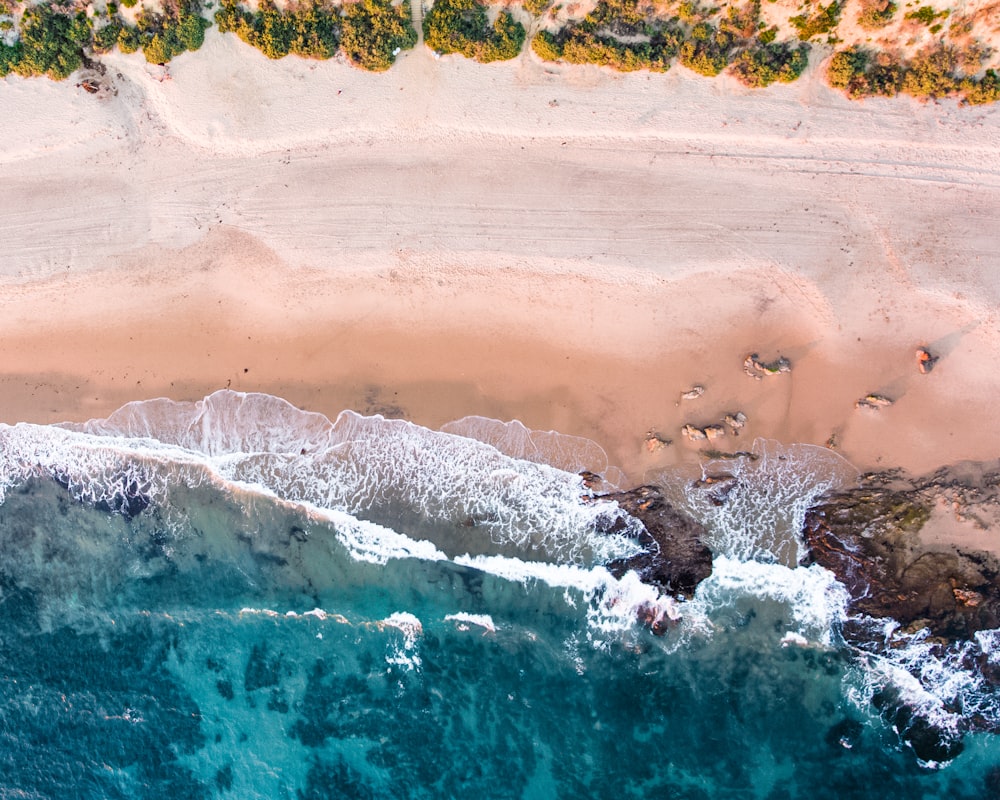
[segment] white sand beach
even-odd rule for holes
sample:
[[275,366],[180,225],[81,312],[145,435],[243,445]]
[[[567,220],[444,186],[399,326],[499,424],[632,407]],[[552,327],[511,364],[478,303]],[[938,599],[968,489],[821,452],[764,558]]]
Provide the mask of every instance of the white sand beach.
[[[275,62],[212,29],[202,50],[171,61],[168,78],[137,55],[107,57],[116,95],[96,99],[70,82],[8,78],[0,83],[0,242],[0,419],[6,422],[78,420],[104,415],[128,400],[162,396],[194,400],[220,387],[274,393],[330,416],[345,408],[398,415],[435,427],[466,414],[482,414],[595,439],[635,482],[646,469],[698,457],[698,446],[679,435],[684,422],[703,426],[742,410],[750,420],[740,436],[711,443],[723,451],[746,448],[755,436],[835,446],[860,468],[901,466],[914,472],[999,454],[995,407],[1000,380],[1000,108],[917,103],[908,99],[851,102],[822,85],[814,73],[791,85],[751,92],[728,79],[700,79],[678,67],[663,76],[544,64],[528,51],[510,64],[483,66],[417,48],[384,75],[293,58]],[[793,372],[755,381],[742,372],[750,352],[791,359]],[[920,375],[913,354],[921,344],[942,356],[932,374]],[[896,401],[879,411],[854,409],[855,401],[873,391]],[[674,444],[650,454],[643,440],[651,428]],[[706,387],[698,400],[679,399],[695,383]]]

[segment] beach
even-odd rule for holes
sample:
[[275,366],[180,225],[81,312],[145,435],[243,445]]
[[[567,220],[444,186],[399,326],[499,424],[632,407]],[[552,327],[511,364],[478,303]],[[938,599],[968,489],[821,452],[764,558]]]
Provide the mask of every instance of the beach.
[[[0,84],[0,600],[1,795],[63,798],[613,797],[977,799],[1000,792],[1000,547],[1000,462],[994,409],[1000,383],[1000,108],[894,99],[853,102],[824,85],[824,44],[800,81],[751,92],[729,75],[708,81],[677,66],[664,75],[544,63],[528,48],[511,62],[483,66],[416,46],[383,75],[290,57],[274,62],[213,26],[202,47],[157,66],[116,51],[67,82],[5,78]],[[892,8],[899,36],[941,13]]]
[[[54,422],[104,416],[127,401],[161,396],[195,400],[218,388],[266,392],[332,417],[345,408],[403,418],[433,427],[473,413],[594,439],[634,484],[648,470],[699,458],[699,445],[680,436],[682,424],[709,425],[742,410],[747,426],[710,446],[723,451],[746,449],[755,437],[833,446],[860,469],[901,467],[917,474],[960,460],[996,458],[993,405],[1000,379],[1000,257],[994,234],[1000,215],[1000,110],[897,100],[850,102],[808,75],[798,83],[753,93],[727,78],[705,81],[677,68],[663,76],[544,64],[527,51],[510,64],[483,66],[414,49],[385,75],[294,59],[271,62],[236,40],[209,30],[204,50],[171,61],[168,77],[136,56],[108,56],[116,94],[98,100],[71,84],[9,78],[1,93],[4,184],[0,352],[2,421]],[[754,381],[742,369],[747,354],[791,360],[792,372]],[[920,345],[942,357],[932,374],[920,375],[914,355]],[[895,401],[881,410],[854,408],[870,392]],[[645,440],[650,430],[674,443],[650,453]],[[706,390],[697,400],[680,399],[695,384]]]

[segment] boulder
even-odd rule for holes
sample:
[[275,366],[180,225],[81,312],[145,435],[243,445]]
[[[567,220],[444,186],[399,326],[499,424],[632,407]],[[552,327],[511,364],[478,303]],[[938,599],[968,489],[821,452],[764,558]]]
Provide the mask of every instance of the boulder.
[[884,395],[872,393],[857,401],[855,407],[859,409],[863,409],[878,410],[892,405],[894,401]]
[[744,359],[744,370],[746,374],[758,380],[764,377],[787,373],[791,371],[791,363],[785,356],[780,356],[775,360],[770,362],[766,362],[760,359],[757,353],[751,353]]
[[708,439],[706,432],[702,429],[690,424],[686,424],[681,428],[681,433],[690,441],[702,441]]
[[731,414],[726,414],[724,418],[724,422],[732,431],[734,435],[739,435],[738,431],[745,427],[747,420],[746,415],[741,411]]
[[706,438],[711,441],[725,437],[726,433],[722,425],[713,424],[707,426],[702,430]]
[[644,442],[647,452],[651,453],[655,453],[671,445],[673,440],[663,437],[651,429],[647,433]]
[[[699,583],[712,574],[712,553],[704,543],[705,531],[702,526],[667,502],[659,488],[647,485],[623,492],[618,492],[597,496],[596,501],[615,502],[630,515],[642,523],[643,531],[638,540],[644,551],[632,557],[611,562],[606,566],[613,575],[620,577],[630,570],[636,571],[641,580],[674,597],[690,597]],[[624,523],[620,523],[605,532],[611,536],[623,533]]]
[[921,374],[927,374],[931,372],[940,357],[934,355],[925,347],[917,348],[916,355],[918,369]]

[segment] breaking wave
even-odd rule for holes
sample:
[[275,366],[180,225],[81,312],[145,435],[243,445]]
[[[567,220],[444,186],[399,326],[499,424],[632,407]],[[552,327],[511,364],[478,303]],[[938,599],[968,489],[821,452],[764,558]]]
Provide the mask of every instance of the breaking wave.
[[[236,791],[244,797],[325,796],[433,797],[469,790],[520,797],[583,796],[772,797],[787,776],[790,752],[802,756],[787,797],[866,797],[829,771],[848,747],[867,758],[853,765],[903,777],[883,785],[882,798],[936,795],[943,771],[914,772],[900,754],[906,726],[922,720],[947,737],[962,738],[973,719],[1000,721],[995,692],[969,664],[1000,669],[1000,633],[989,630],[965,647],[944,648],[923,633],[883,632],[890,646],[851,651],[840,634],[848,619],[846,589],[820,566],[801,567],[803,514],[822,493],[851,485],[858,475],[846,461],[822,448],[757,440],[749,453],[654,476],[669,498],[707,528],[714,572],[683,602],[663,595],[632,572],[615,578],[608,564],[637,553],[638,522],[612,503],[598,503],[578,472],[602,473],[608,486],[622,482],[597,443],[472,416],[433,431],[407,422],[344,412],[332,421],[271,396],[222,391],[194,403],[157,400],[127,405],[104,420],[58,426],[0,425],[0,623],[6,647],[0,668],[26,682],[64,651],[94,666],[76,699],[102,725],[142,719],[149,753],[119,762],[104,753],[94,757],[94,797],[153,796],[190,781],[193,796]],[[57,724],[67,720],[62,677],[39,702],[9,691],[9,729],[43,741],[36,701]],[[33,756],[0,791],[27,786],[38,796],[70,796],[73,783],[30,772]],[[653,743],[670,750],[671,763],[628,757]],[[440,764],[464,764],[462,785],[441,783]],[[917,758],[922,768],[957,759],[945,747],[942,759]],[[172,727],[190,736],[165,743],[160,731]],[[122,669],[137,690],[107,682]],[[559,760],[572,747],[592,760]],[[111,656],[131,652],[125,667]],[[682,731],[683,749],[669,744]]]

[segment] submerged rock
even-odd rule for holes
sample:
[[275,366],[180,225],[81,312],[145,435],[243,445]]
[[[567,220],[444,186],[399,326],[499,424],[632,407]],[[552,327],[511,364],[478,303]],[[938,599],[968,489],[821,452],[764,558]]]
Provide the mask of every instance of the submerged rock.
[[694,400],[699,398],[704,394],[705,390],[703,386],[699,385],[695,385],[689,390],[682,393],[680,398],[683,400]]
[[[613,561],[606,566],[613,575],[620,577],[630,570],[636,571],[643,582],[650,584],[673,596],[691,596],[699,583],[711,575],[713,554],[704,543],[705,529],[698,523],[669,504],[658,487],[646,485],[628,491],[601,495],[597,500],[617,502],[619,506],[642,523],[644,530],[638,541],[645,551],[630,558]],[[622,531],[620,527],[610,529],[607,533],[616,534]]]
[[937,766],[946,764],[958,756],[965,749],[961,736],[954,731],[936,724],[903,698],[899,692],[893,689],[887,689],[875,694],[872,702],[882,715],[895,729],[921,762],[928,766]]

